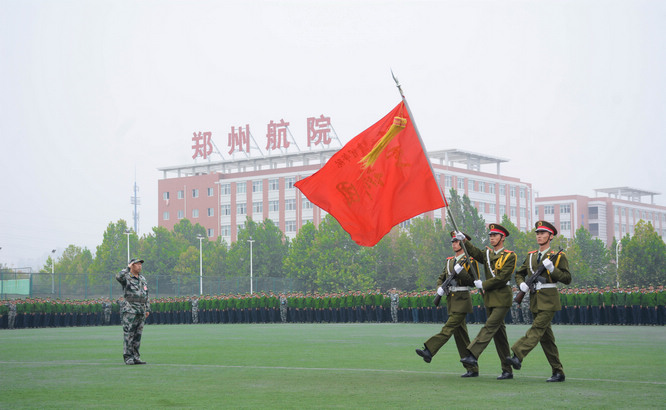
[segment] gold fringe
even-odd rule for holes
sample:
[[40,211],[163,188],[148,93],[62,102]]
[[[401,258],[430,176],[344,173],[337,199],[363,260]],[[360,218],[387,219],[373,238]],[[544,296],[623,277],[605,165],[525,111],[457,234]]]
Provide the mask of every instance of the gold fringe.
[[386,133],[375,145],[370,152],[359,161],[364,169],[373,166],[380,154],[393,138],[405,128],[407,124],[407,118],[395,117],[393,123]]

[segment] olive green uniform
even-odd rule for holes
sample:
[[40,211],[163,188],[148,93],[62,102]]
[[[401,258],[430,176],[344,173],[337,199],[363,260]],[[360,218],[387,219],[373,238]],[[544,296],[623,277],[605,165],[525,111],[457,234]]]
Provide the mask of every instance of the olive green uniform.
[[[560,282],[568,285],[572,282],[568,262],[565,253],[561,253],[553,261],[554,268],[552,273],[545,270],[541,277],[545,279],[545,283],[537,286],[538,290],[530,295],[530,308],[534,318],[532,326],[523,337],[516,341],[511,348],[517,358],[522,361],[535,346],[540,343],[554,374],[559,373],[564,374],[551,325],[551,321],[556,311],[560,311],[561,307],[558,287],[553,284]],[[516,281],[519,286],[526,278],[536,271],[541,263],[537,263],[538,255],[537,250],[529,253],[521,267],[516,270]],[[554,256],[555,252],[551,251],[548,256]]]
[[[453,334],[461,359],[467,355],[466,348],[470,341],[467,330],[465,318],[468,313],[472,312],[472,304],[469,289],[464,289],[468,286],[473,286],[474,279],[469,272],[470,267],[469,263],[465,263],[462,270],[457,275],[455,272],[454,267],[460,258],[451,257],[447,259],[445,268],[442,274],[438,277],[437,287],[439,287],[445,282],[448,275],[456,275],[450,287],[450,293],[446,296],[449,315],[448,319],[441,331],[426,341],[425,345],[433,357],[438,351],[450,338]],[[478,366],[465,365],[463,366],[469,371],[478,372]],[[478,272],[478,265],[476,261],[472,262]]]
[[474,340],[467,346],[467,350],[477,359],[493,339],[500,360],[502,371],[512,373],[511,365],[505,363],[505,359],[510,353],[504,320],[511,307],[513,298],[510,281],[515,268],[517,258],[514,252],[504,249],[496,253],[494,250],[487,248],[485,252],[477,248],[473,244],[466,242],[467,250],[471,257],[483,263],[485,272],[485,279],[482,284],[484,292],[483,299],[487,315],[486,322]]

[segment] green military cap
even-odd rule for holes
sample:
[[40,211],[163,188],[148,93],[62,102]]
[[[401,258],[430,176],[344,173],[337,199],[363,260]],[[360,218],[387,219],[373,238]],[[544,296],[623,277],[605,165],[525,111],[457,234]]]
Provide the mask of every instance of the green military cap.
[[547,221],[539,221],[535,223],[536,232],[543,231],[549,232],[554,235],[557,235],[557,230],[554,225],[553,225]]
[[502,226],[498,224],[490,224],[488,227],[489,231],[489,235],[492,234],[501,234],[508,238],[509,235],[509,231],[505,228]]

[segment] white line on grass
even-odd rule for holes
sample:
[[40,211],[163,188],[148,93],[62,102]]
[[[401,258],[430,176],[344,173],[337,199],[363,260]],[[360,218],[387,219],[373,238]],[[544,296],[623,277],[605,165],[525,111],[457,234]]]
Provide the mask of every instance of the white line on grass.
[[[374,369],[352,368],[330,368],[308,367],[265,366],[226,365],[204,364],[198,364],[152,363],[147,366],[174,367],[203,368],[253,369],[269,370],[321,371],[330,372],[367,372],[384,373],[407,374],[459,375],[459,373],[455,372],[445,372],[423,371],[392,369]],[[0,364],[23,365],[70,365],[93,366],[105,365],[116,366],[126,366],[125,364],[73,361],[26,362],[24,361],[0,361]],[[578,378],[567,376],[567,380],[598,382],[661,385],[666,385],[666,382],[654,381],[624,380],[584,378]],[[543,376],[522,376],[518,373],[513,373],[519,378],[543,379]]]

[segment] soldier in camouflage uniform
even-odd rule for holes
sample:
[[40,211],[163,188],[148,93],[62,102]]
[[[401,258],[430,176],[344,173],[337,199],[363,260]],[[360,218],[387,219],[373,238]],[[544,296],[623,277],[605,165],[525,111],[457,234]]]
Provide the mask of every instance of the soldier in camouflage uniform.
[[281,322],[286,324],[287,318],[287,299],[283,293],[281,293],[279,297],[280,304],[279,306]]
[[17,313],[17,308],[16,303],[15,301],[11,301],[9,302],[8,323],[8,329],[14,329]]
[[192,297],[194,298],[191,298],[191,302],[192,322],[193,324],[197,324],[199,322],[198,318],[198,314],[199,308],[198,310],[199,301],[196,297]]
[[105,298],[103,302],[102,303],[104,318],[104,325],[108,325],[110,324],[111,314],[111,303],[108,298]]
[[391,316],[393,324],[398,322],[398,312],[399,296],[395,288],[393,288],[390,294],[391,312]]
[[139,351],[144,323],[150,311],[150,304],[146,279],[140,274],[142,269],[143,260],[137,259],[133,259],[129,262],[128,267],[116,274],[116,280],[122,285],[124,293],[124,302],[121,309],[122,315],[122,323],[124,335],[124,342],[123,357],[126,365],[143,364],[147,362],[141,361]]

